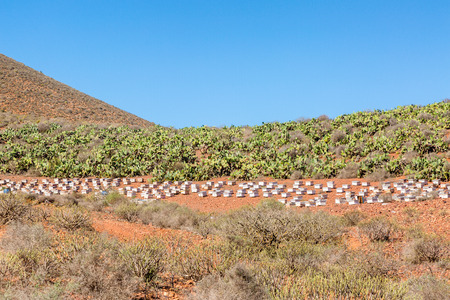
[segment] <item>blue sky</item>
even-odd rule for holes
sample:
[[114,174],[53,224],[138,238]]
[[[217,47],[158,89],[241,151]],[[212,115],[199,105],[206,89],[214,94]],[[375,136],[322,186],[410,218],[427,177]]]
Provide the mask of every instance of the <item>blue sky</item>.
[[325,114],[331,117],[368,109],[390,109],[400,105],[433,103],[450,97],[450,1],[384,1],[380,0],[340,1],[231,1],[198,0],[173,1],[169,0],[115,1],[76,0],[44,1],[0,0],[0,52],[77,89],[157,124],[179,128],[189,126],[255,125],[263,122],[295,120],[300,117],[315,117]]

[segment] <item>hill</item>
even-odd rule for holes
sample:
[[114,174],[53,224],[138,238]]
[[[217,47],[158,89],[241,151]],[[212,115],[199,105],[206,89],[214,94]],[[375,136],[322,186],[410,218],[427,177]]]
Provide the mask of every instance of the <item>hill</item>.
[[63,119],[71,123],[84,123],[107,124],[146,126],[152,125],[152,123],[83,93],[51,78],[33,69],[0,53],[0,110],[17,115],[30,116],[35,119]]
[[116,177],[151,175],[157,180],[206,180],[219,177],[229,177],[248,180],[264,176],[280,179],[323,178],[368,178],[379,181],[389,177],[408,176],[427,179],[450,180],[450,102],[444,101],[424,106],[409,105],[386,111],[360,112],[329,119],[324,117],[301,122],[269,123],[251,127],[236,127],[212,128],[208,127],[175,129],[156,126],[139,130],[123,127],[107,128],[91,125],[87,126],[67,127],[56,123],[44,126],[34,124],[24,125],[0,131],[0,173],[41,175],[52,177],[85,177],[89,176]]

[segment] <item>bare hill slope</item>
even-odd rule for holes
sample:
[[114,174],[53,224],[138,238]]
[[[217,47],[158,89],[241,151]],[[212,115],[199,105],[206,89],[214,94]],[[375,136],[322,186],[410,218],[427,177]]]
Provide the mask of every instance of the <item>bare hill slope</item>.
[[26,115],[33,115],[40,118],[47,119],[59,118],[74,123],[117,124],[126,125],[148,126],[152,123],[83,93],[51,78],[33,69],[0,53],[0,110],[15,114]]

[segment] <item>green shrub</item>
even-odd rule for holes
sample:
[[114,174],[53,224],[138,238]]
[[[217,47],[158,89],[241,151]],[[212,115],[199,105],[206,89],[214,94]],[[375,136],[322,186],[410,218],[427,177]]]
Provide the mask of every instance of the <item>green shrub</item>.
[[430,276],[423,276],[418,278],[408,280],[408,291],[404,299],[411,300],[436,300],[449,299],[450,291],[450,286],[447,280],[440,280],[434,277]]
[[310,269],[300,275],[296,274],[291,275],[286,273],[283,269],[273,265],[262,265],[255,270],[258,280],[266,289],[272,299],[399,299],[403,299],[406,292],[405,285],[388,278],[381,276],[371,276],[357,268],[342,267],[337,265],[333,265],[326,269],[326,271]]

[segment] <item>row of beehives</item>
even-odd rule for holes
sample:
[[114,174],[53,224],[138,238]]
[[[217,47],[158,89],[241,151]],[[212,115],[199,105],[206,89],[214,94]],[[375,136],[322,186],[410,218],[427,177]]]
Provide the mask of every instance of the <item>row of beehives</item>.
[[82,180],[77,178],[71,179],[60,179],[57,178],[53,179],[44,179],[40,180],[36,179],[29,180],[25,179],[17,182],[7,179],[0,180],[0,185],[5,193],[18,191],[29,194],[45,195],[48,196],[58,194],[68,194],[74,192],[79,192],[83,194],[89,194],[95,190],[99,192],[123,185],[127,185],[131,184],[144,182],[142,178],[130,178],[132,179],[124,178],[125,179],[118,178],[114,179],[108,178],[87,178]]
[[[443,184],[436,180],[430,184],[425,180],[416,181],[414,180],[401,180],[393,183],[387,182],[382,183],[379,187],[371,186],[370,182],[352,181],[351,185],[347,183],[338,188],[333,181],[326,182],[326,186],[310,181],[303,182],[299,181],[294,182],[293,186],[289,188],[284,184],[279,184],[276,182],[245,182],[239,184],[239,188],[236,192],[231,189],[226,189],[225,185],[232,186],[236,184],[234,181],[225,182],[221,181],[215,183],[210,181],[202,185],[196,184],[189,182],[171,184],[167,182],[161,185],[156,185],[146,189],[126,187],[120,191],[130,197],[136,197],[140,191],[141,199],[162,199],[179,194],[185,194],[194,193],[201,197],[231,197],[235,194],[239,198],[247,196],[251,198],[260,197],[280,197],[279,201],[287,205],[300,206],[314,206],[325,205],[327,200],[327,193],[335,191],[338,195],[341,194],[346,197],[337,198],[336,203],[340,203],[357,204],[362,202],[371,203],[383,202],[380,196],[383,194],[390,194],[394,200],[414,201],[429,197],[432,192],[442,198],[449,198],[450,188],[450,184]],[[361,186],[359,192],[350,191],[351,186]],[[312,199],[304,200],[302,195],[318,195]]]
[[[239,183],[239,188],[236,193],[236,197],[280,197],[279,201],[288,205],[302,206],[325,205],[327,200],[327,193],[335,191],[345,197],[336,198],[336,203],[342,203],[357,204],[361,202],[372,203],[382,202],[381,195],[385,193],[392,194],[393,200],[406,201],[413,201],[428,197],[433,193],[442,198],[449,198],[450,188],[449,184],[442,183],[438,180],[434,180],[430,183],[425,180],[401,180],[393,183],[387,182],[381,183],[379,187],[371,186],[370,182],[363,182],[356,180],[348,184],[344,184],[340,187],[336,187],[334,181],[328,181],[325,185],[311,181],[295,181],[292,187],[288,187],[284,184],[279,184],[275,182],[247,182]],[[153,199],[162,199],[180,194],[186,195],[191,193],[196,194],[200,197],[232,197],[235,193],[232,189],[225,189],[225,185],[232,186],[236,185],[236,181],[209,181],[201,185],[189,181],[181,182],[182,181],[145,184],[142,178],[133,178],[115,179],[105,178],[101,179],[95,178],[86,179],[44,179],[40,182],[36,180],[24,180],[17,182],[6,179],[0,181],[0,185],[4,186],[4,191],[19,191],[30,193],[47,195],[58,194],[67,194],[73,192],[79,192],[87,194],[95,190],[102,191],[118,187],[118,191],[130,198]],[[315,198],[305,201],[302,195],[317,195]],[[357,187],[361,186],[359,192],[348,191],[351,186]],[[139,187],[129,186],[136,183],[142,183]]]

